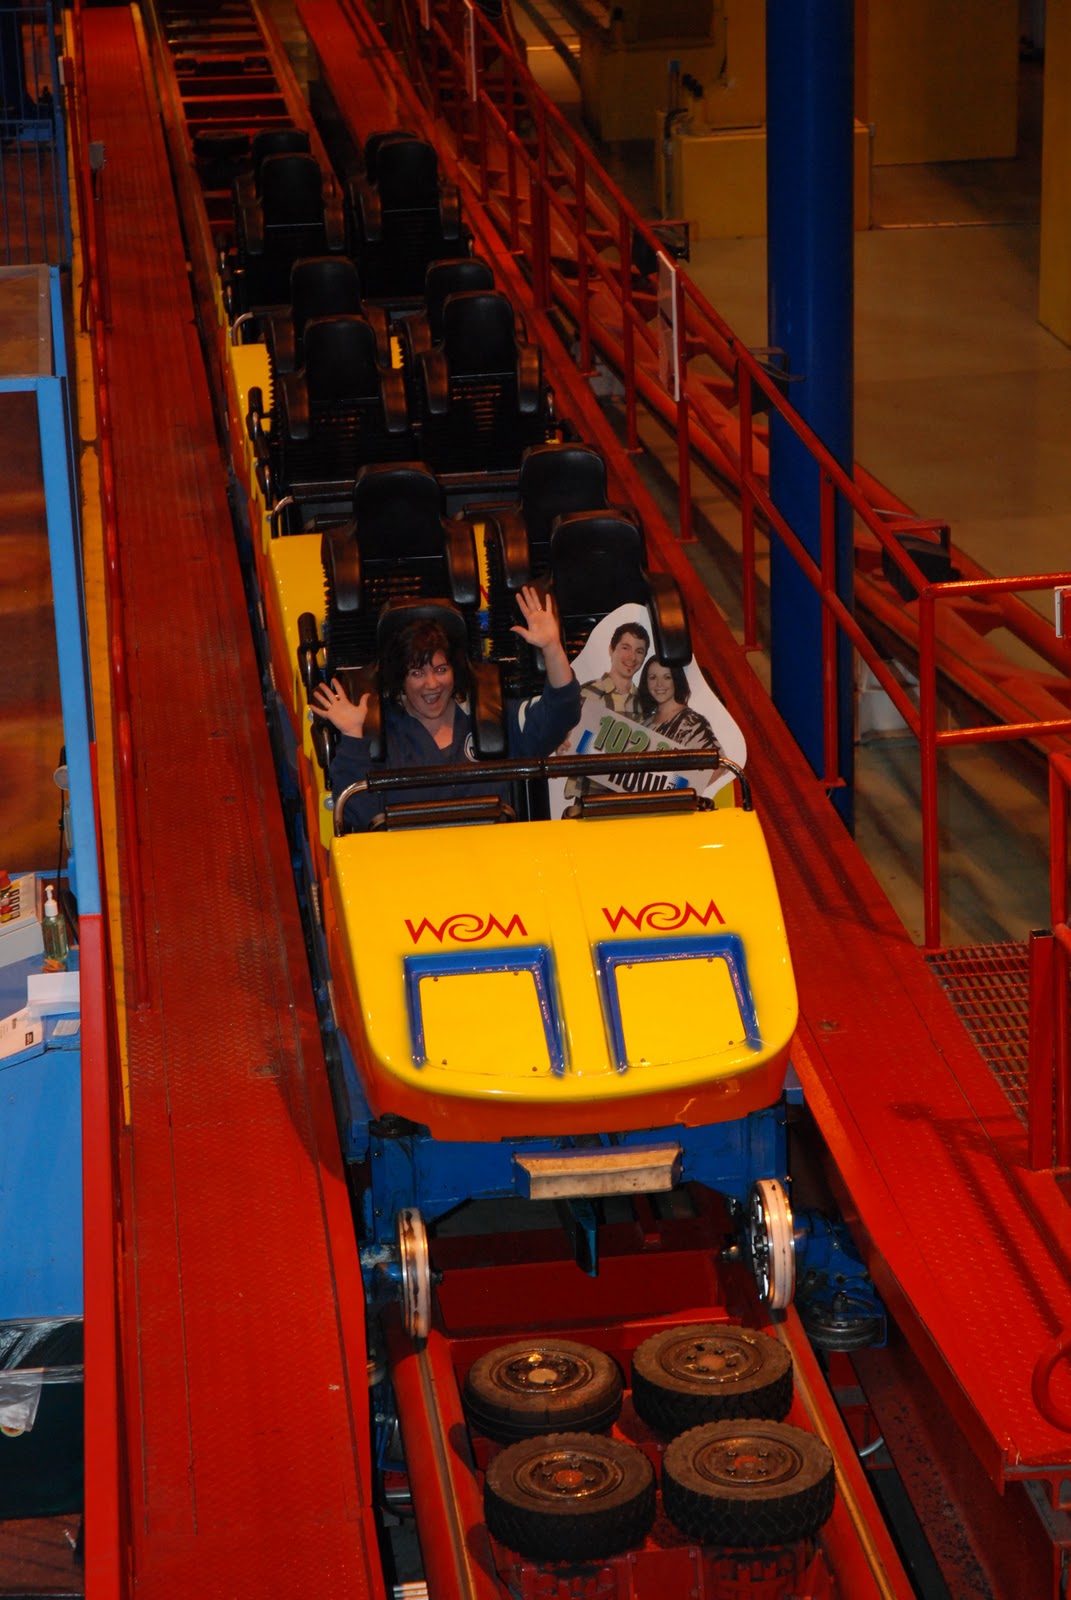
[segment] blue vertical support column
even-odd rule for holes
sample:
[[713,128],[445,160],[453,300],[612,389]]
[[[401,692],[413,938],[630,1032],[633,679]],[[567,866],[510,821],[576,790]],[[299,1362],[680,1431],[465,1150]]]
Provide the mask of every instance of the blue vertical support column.
[[[789,388],[790,400],[833,455],[850,473],[853,459],[853,0],[767,0],[767,174],[769,343],[786,352],[786,371],[798,378]],[[771,539],[771,658],[773,700],[816,773],[823,773],[823,684],[821,642],[821,601],[777,536]],[[779,416],[770,414],[770,479],[772,500],[817,563],[820,555],[819,471],[812,457]],[[851,826],[854,740],[852,650],[842,637],[837,650],[838,768],[845,787],[834,790],[834,801],[845,822]],[[837,591],[848,607],[853,603],[851,510],[837,499]]]

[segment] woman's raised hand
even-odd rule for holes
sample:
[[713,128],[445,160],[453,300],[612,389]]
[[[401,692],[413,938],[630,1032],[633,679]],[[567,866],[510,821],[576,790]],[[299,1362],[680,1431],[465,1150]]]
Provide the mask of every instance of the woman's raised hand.
[[543,651],[550,642],[559,637],[558,623],[549,596],[541,600],[537,590],[531,586],[523,586],[517,596],[517,602],[524,620],[522,624],[513,626],[512,631],[517,633],[535,648]]
[[522,624],[513,626],[512,631],[516,632],[534,648],[542,652],[548,684],[557,687],[563,687],[572,678],[572,669],[562,644],[558,621],[549,596],[542,600],[534,587],[528,585],[522,587],[517,596],[517,602],[524,620]]
[[365,693],[355,706],[337,679],[332,679],[330,684],[323,682],[318,685],[310,702],[313,712],[329,721],[342,735],[361,738],[369,704],[369,694]]

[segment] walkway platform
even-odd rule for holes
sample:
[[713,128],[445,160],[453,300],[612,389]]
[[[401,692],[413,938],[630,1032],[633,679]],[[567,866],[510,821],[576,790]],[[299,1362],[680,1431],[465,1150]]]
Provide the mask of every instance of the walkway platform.
[[112,326],[108,341],[126,630],[150,992],[147,1005],[128,1009],[129,1119],[121,1149],[122,1353],[133,1585],[141,1597],[377,1596],[383,1591],[373,1520],[363,1298],[354,1236],[313,1002],[225,489],[226,473],[215,433],[164,145],[135,8],[88,8],[84,14],[91,137],[106,150],[102,221],[107,242]]

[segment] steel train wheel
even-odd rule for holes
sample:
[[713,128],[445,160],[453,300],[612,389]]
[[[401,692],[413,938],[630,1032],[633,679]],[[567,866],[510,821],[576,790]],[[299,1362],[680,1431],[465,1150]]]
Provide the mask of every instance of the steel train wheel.
[[408,1336],[415,1344],[426,1340],[430,1327],[431,1299],[431,1281],[427,1234],[420,1211],[415,1208],[403,1208],[397,1213],[396,1234],[403,1309],[403,1325]]
[[549,1434],[512,1444],[489,1463],[484,1486],[485,1521],[492,1536],[515,1552],[542,1561],[584,1561],[604,1559],[642,1541],[654,1522],[656,1503],[654,1471],[646,1456],[635,1447],[607,1437],[585,1433]]
[[795,1249],[792,1210],[783,1186],[775,1179],[760,1179],[752,1186],[747,1213],[747,1240],[751,1263],[761,1299],[772,1310],[784,1310],[791,1304],[795,1290]]
[[669,1443],[663,1461],[662,1494],[665,1513],[688,1537],[730,1547],[757,1548],[794,1542],[814,1536],[832,1513],[835,1494],[835,1472],[832,1454],[821,1440],[801,1429],[777,1421],[721,1421],[690,1430]]
[[510,1442],[544,1433],[580,1430],[598,1432],[609,1429],[622,1409],[623,1377],[614,1359],[594,1347],[566,1340],[534,1338],[496,1348],[474,1362],[466,1377],[463,1390],[464,1409],[471,1423],[481,1432],[500,1442]]
[[702,1423],[734,1418],[783,1419],[792,1404],[793,1372],[789,1351],[775,1339],[742,1328],[716,1324],[699,1324],[660,1331],[643,1342],[634,1353],[632,1368],[632,1400],[638,1414],[651,1428],[671,1436]]

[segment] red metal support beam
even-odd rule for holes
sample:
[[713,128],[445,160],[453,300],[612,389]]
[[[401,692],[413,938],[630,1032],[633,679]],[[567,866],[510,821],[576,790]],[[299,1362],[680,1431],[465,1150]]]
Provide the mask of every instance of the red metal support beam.
[[1045,930],[1033,930],[1030,935],[1028,1106],[1028,1145],[1030,1167],[1036,1171],[1052,1167],[1054,1153],[1053,1132],[1055,1061],[1054,1025],[1056,953],[1052,932]]
[[388,1323],[387,1337],[389,1357],[429,1593],[436,1600],[502,1600],[469,1445],[468,1436],[450,1356],[450,1341],[433,1328],[423,1349],[414,1348],[393,1317]]
[[85,1436],[90,1449],[85,1475],[84,1526],[85,1592],[88,1600],[119,1600],[129,1592],[128,1539],[119,1487],[125,1478],[121,1450],[117,1260],[118,1228],[116,1193],[121,1096],[112,1019],[108,1007],[111,989],[106,926],[101,916],[81,916],[79,923],[79,955],[81,1006],[82,1191]]

